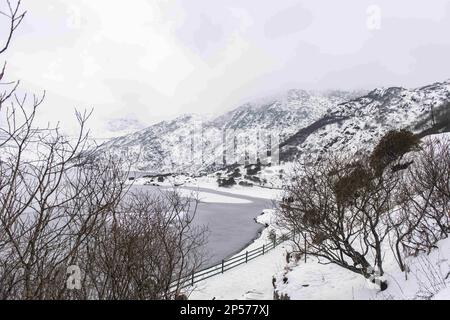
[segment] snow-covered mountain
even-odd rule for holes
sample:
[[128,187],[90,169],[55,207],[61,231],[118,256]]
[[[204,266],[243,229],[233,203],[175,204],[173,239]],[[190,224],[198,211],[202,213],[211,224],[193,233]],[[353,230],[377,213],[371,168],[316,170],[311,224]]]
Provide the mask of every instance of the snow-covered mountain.
[[[416,133],[420,133],[431,125],[432,111],[450,101],[450,80],[414,89],[407,89],[398,87],[378,88],[361,97],[337,105],[332,108],[322,117],[312,124],[300,130],[281,144],[281,161],[289,161],[295,158],[305,158],[314,155],[318,155],[328,152],[334,152],[339,151],[352,154],[359,150],[371,150],[376,142],[389,130],[406,128]],[[422,119],[422,125],[417,125]]]
[[[208,171],[221,167],[223,162],[222,139],[225,130],[263,130],[278,133],[282,142],[286,140],[300,129],[313,123],[322,117],[330,108],[361,95],[361,92],[328,91],[324,92],[315,92],[300,90],[290,90],[281,95],[256,102],[247,103],[230,112],[215,118],[191,114],[182,115],[171,121],[164,121],[137,132],[114,139],[102,145],[101,150],[107,149],[117,153],[126,153],[138,159],[136,169],[141,170],[161,173],[168,172],[191,172]],[[195,147],[197,152],[192,152]]]
[[116,135],[119,133],[119,135],[126,135],[145,128],[145,125],[138,120],[138,119],[131,117],[127,118],[119,118],[111,119],[106,122],[106,131]]
[[108,149],[120,153],[126,152],[136,156],[136,169],[158,173],[167,173],[186,172],[195,174],[213,171],[223,167],[223,153],[222,143],[225,130],[254,130],[274,132],[280,136],[280,162],[289,162],[297,158],[304,158],[335,151],[354,152],[360,148],[370,150],[383,134],[392,129],[408,128],[416,132],[420,132],[426,129],[427,121],[422,121],[421,127],[416,126],[419,121],[430,118],[432,111],[450,100],[450,80],[411,90],[398,87],[378,88],[370,92],[347,92],[339,91],[313,92],[301,90],[290,90],[284,94],[256,102],[244,104],[236,109],[216,118],[208,118],[191,114],[183,115],[171,121],[164,121],[129,135],[114,139],[101,146],[102,150]]

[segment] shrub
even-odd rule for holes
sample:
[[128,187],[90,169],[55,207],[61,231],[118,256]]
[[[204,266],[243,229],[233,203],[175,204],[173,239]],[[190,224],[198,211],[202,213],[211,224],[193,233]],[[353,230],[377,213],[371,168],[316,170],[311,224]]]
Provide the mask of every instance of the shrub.
[[403,130],[392,130],[383,136],[373,151],[370,157],[370,164],[377,174],[380,175],[386,167],[403,156],[404,154],[417,148],[419,144],[419,138],[410,131],[402,129]]
[[234,170],[231,176],[235,178],[241,177],[240,169],[238,168],[234,169]]
[[259,172],[261,171],[261,164],[259,162],[256,164],[254,164],[246,166],[246,174],[249,175],[255,175]]
[[401,271],[405,270],[404,256],[415,255],[421,252],[428,252],[437,247],[438,241],[448,237],[450,233],[450,219],[449,215],[450,209],[450,140],[445,140],[434,139],[425,143],[422,149],[417,155],[413,164],[408,168],[400,190],[401,197],[397,200],[399,208],[397,214],[390,216],[389,222],[395,233],[393,245],[394,252]]
[[358,190],[359,190],[367,186],[371,183],[372,177],[372,173],[370,169],[366,167],[365,168],[361,162],[351,163],[349,173],[339,178],[335,184],[334,189],[336,196],[338,202],[343,203],[350,201],[355,198],[359,197]]
[[275,231],[276,230],[271,229],[273,230],[270,230],[268,237],[271,242],[274,243],[276,241],[277,237]]
[[252,187],[253,185],[254,184],[246,181],[240,181],[238,184],[241,186]]
[[246,175],[244,178],[256,183],[261,183],[261,181],[259,177],[250,175]]
[[219,187],[229,187],[237,184],[236,183],[235,178],[231,177],[229,178],[218,179],[218,183]]

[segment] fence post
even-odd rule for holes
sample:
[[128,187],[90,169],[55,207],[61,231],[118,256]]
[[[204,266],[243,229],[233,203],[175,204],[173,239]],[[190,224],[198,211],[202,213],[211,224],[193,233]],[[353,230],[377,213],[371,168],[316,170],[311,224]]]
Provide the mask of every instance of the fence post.
[[194,285],[194,275],[195,277],[194,272],[192,272],[191,283],[193,287]]
[[222,260],[222,264],[221,269],[222,275],[224,272],[224,260]]
[[276,245],[276,239],[277,241],[276,235],[274,235],[273,240],[273,246],[275,249]]
[[246,251],[246,263],[248,263],[248,251]]
[[307,257],[306,252],[307,248],[306,235],[304,238],[304,261],[306,264],[307,260]]
[[262,253],[264,256],[265,252],[265,246],[263,243],[262,249],[263,249]]

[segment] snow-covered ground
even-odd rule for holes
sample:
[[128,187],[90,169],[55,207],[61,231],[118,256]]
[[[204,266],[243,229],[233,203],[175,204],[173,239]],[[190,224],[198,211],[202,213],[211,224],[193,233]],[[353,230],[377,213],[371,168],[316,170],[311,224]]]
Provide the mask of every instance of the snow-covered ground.
[[231,194],[247,196],[266,199],[271,200],[278,199],[281,197],[282,191],[281,189],[276,189],[266,188],[255,186],[251,187],[239,186],[234,186],[230,188],[224,187],[218,187],[216,182],[200,182],[196,184],[186,184],[185,187],[195,188],[200,187]]
[[[209,192],[201,191],[197,191],[194,189],[188,189],[184,187],[171,187],[166,190],[172,191],[176,191],[175,190],[183,196],[189,197],[193,197],[197,199],[201,202],[208,203],[234,203],[236,204],[251,203],[251,201],[243,198],[234,197],[230,196],[225,196],[220,194]],[[216,191],[221,191],[220,189]]]
[[[407,260],[410,271],[406,276],[399,270],[391,253],[387,249],[384,263],[385,271],[385,278],[388,282],[389,288],[382,292],[376,286],[359,275],[333,264],[320,264],[314,257],[307,257],[306,264],[302,259],[297,262],[291,260],[288,264],[285,255],[292,250],[292,243],[288,240],[266,254],[225,273],[198,283],[189,299],[273,299],[275,290],[272,281],[275,276],[276,291],[279,295],[286,294],[292,299],[331,299],[335,300],[370,299],[450,299],[450,239],[446,239],[439,242],[439,248],[434,250],[428,255],[422,254],[417,257],[412,257]],[[275,230],[278,234],[286,232],[275,225],[273,210],[264,210],[264,214],[257,218],[258,223],[269,224],[263,231],[258,239],[241,252],[250,250],[268,242],[271,230]]]
[[[286,263],[285,257],[287,252],[291,250],[291,244],[287,241],[279,245],[272,250],[246,264],[239,266],[224,273],[203,281],[196,284],[195,289],[191,294],[190,299],[200,300],[217,299],[246,299],[250,300],[273,299],[273,291],[272,276],[283,270]],[[257,221],[263,225],[268,224],[270,225],[262,231],[260,236],[252,243],[238,254],[244,253],[245,251],[260,247],[269,242],[269,235],[274,228],[273,210],[264,210],[263,214],[257,217]],[[285,231],[277,229],[278,235]]]
[[[303,259],[287,262],[286,255],[293,250],[292,242],[287,241],[260,257],[224,273],[198,283],[189,299],[273,299],[275,290],[280,295],[285,295],[292,299],[450,299],[450,238],[439,241],[438,247],[429,254],[421,254],[416,257],[409,257],[406,261],[409,273],[401,273],[390,249],[386,246],[383,264],[385,272],[384,278],[388,283],[388,289],[381,292],[377,286],[357,274],[333,264],[321,264],[315,257],[308,257],[305,263]],[[168,187],[176,185],[184,192],[191,192],[197,190],[200,199],[205,202],[241,203],[245,200],[238,196],[244,196],[268,199],[280,199],[283,190],[257,187],[234,186],[229,188],[218,187],[216,179],[211,176],[196,178],[176,176],[167,178],[160,185]],[[279,234],[284,233],[275,223],[273,209],[266,209],[256,220],[263,225],[268,225],[257,239],[239,253],[256,248],[269,241],[269,234],[274,231]],[[450,133],[428,137],[424,141],[434,138],[449,138]],[[149,179],[137,179],[136,184],[147,184]],[[210,189],[210,193],[200,189]],[[213,191],[221,194],[214,194]]]
[[[417,257],[408,258],[410,272],[406,275],[399,270],[390,252],[386,252],[384,265],[385,269],[385,278],[388,282],[388,289],[382,292],[374,285],[361,276],[337,266],[319,264],[315,258],[309,258],[307,264],[302,261],[296,263],[292,262],[287,265],[287,270],[277,274],[277,289],[279,293],[286,294],[292,299],[424,299],[450,299],[450,239],[446,239],[439,242],[439,248],[432,251],[430,255],[422,254]],[[283,277],[287,279],[284,284]]]
[[[385,278],[388,282],[388,289],[382,292],[374,285],[359,275],[333,264],[320,264],[314,257],[307,257],[306,264],[303,260],[286,262],[286,253],[292,251],[292,244],[288,241],[254,260],[219,275],[198,283],[189,299],[273,299],[275,290],[272,281],[275,276],[276,293],[287,295],[292,299],[422,299],[426,298],[439,299],[450,299],[450,239],[439,241],[439,248],[432,251],[430,255],[423,254],[417,257],[409,258],[408,263],[410,271],[407,275],[399,271],[392,254],[387,247],[384,262]],[[160,185],[170,189],[177,185],[177,189],[184,194],[195,194],[202,202],[211,203],[248,204],[248,200],[239,196],[257,197],[269,200],[280,199],[282,193],[281,189],[272,189],[257,187],[234,186],[229,188],[219,187],[213,177],[192,178],[183,176],[168,177]],[[269,233],[274,229],[278,234],[285,233],[274,222],[274,210],[266,209],[263,214],[257,217],[258,222],[269,227],[265,228],[257,239],[238,254],[261,246],[269,241]],[[140,185],[148,183],[148,179],[140,178],[133,183]],[[444,133],[441,138],[447,137]]]
[[[153,179],[143,177],[135,179],[132,183],[135,185],[146,185],[144,184],[159,186],[169,188],[178,187],[178,190],[187,190],[194,191],[198,188],[209,189],[209,190],[232,194],[266,199],[271,200],[280,198],[282,191],[280,188],[270,188],[255,186],[250,187],[237,185],[230,187],[219,187],[215,177],[206,176],[195,178],[183,175],[177,175],[175,176],[169,176],[164,178],[164,181],[160,182],[156,181],[150,181]],[[203,196],[205,202],[213,202],[214,199],[205,194]],[[231,198],[230,201],[234,201]]]

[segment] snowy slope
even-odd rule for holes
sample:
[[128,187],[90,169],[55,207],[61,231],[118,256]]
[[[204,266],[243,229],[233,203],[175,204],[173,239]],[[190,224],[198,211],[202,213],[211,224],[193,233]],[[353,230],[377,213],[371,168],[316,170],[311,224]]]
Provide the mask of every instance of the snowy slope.
[[340,91],[312,92],[301,90],[291,90],[281,95],[256,102],[248,103],[236,109],[216,118],[212,118],[191,114],[183,115],[171,121],[164,121],[132,134],[114,139],[101,146],[100,151],[108,149],[120,154],[127,154],[138,160],[136,170],[158,172],[156,173],[179,172],[197,173],[203,171],[211,172],[222,166],[222,160],[223,153],[219,146],[222,142],[223,133],[227,130],[269,130],[280,135],[282,141],[294,134],[301,128],[305,127],[321,118],[330,108],[361,95],[361,92],[346,92]]
[[222,139],[226,130],[262,130],[273,132],[280,135],[280,159],[283,164],[298,158],[305,159],[328,152],[354,152],[361,147],[370,150],[382,135],[391,129],[408,128],[416,132],[426,129],[414,127],[420,119],[429,119],[432,109],[450,101],[450,80],[415,89],[409,89],[397,87],[385,88],[378,88],[364,95],[360,92],[344,92],[340,91],[312,92],[301,90],[291,90],[281,95],[246,104],[217,118],[213,118],[190,114],[183,115],[171,121],[162,122],[132,134],[114,139],[101,146],[100,150],[110,150],[132,156],[136,163],[135,169],[157,173],[178,173],[201,174],[214,172],[223,167],[223,158]]
[[[429,254],[422,253],[417,256],[410,256],[405,259],[408,273],[401,272],[389,246],[388,240],[384,243],[383,268],[385,272],[384,278],[389,283],[386,291],[380,291],[378,287],[360,275],[333,264],[322,264],[314,257],[308,256],[306,263],[302,258],[296,261],[292,255],[287,262],[286,253],[292,251],[292,245],[288,240],[267,254],[222,275],[200,282],[190,297],[194,299],[210,299],[214,297],[218,299],[272,299],[275,295],[291,299],[343,299],[347,300],[358,299],[450,299],[450,238],[437,242],[437,248],[432,249]],[[248,250],[267,241],[272,229],[279,233],[287,232],[277,225],[274,210],[264,210],[264,214],[258,217],[258,222],[269,225],[255,242],[242,251]],[[450,139],[450,133],[444,133],[425,137],[423,141],[434,139]],[[414,152],[410,152],[406,157],[414,156]],[[273,287],[273,277],[275,282]]]
[[[373,284],[359,275],[333,264],[326,265],[318,263],[317,259],[309,257],[306,263],[299,261],[298,263],[292,262],[286,265],[284,270],[276,274],[276,291],[280,294],[286,294],[293,300],[322,299],[343,299],[347,300],[358,299],[450,299],[450,238],[438,242],[438,248],[433,250],[429,255],[424,253],[416,257],[409,257],[407,261],[410,271],[406,275],[400,271],[390,251],[386,249],[386,255],[384,259],[385,277],[389,285],[386,291],[381,291]],[[288,279],[283,282],[283,278]]]
[[389,130],[407,128],[418,133],[426,128],[415,128],[415,124],[421,119],[430,117],[430,111],[446,102],[450,101],[450,80],[415,89],[408,89],[395,87],[389,88],[377,88],[366,95],[348,102],[337,105],[323,117],[310,126],[301,130],[282,144],[280,159],[285,162],[298,158],[306,160],[312,155],[318,155],[330,152],[338,152],[353,153],[357,150],[371,150],[376,142]]
[[[381,292],[377,286],[371,283],[359,275],[333,264],[320,264],[315,258],[307,257],[306,264],[303,259],[295,263],[292,258],[289,264],[286,260],[286,253],[292,251],[292,245],[289,240],[278,246],[267,254],[222,274],[198,283],[191,294],[189,299],[239,299],[248,300],[273,299],[276,291],[278,296],[286,295],[292,300],[330,299],[335,300],[410,299],[450,299],[450,238],[438,242],[438,248],[434,249],[429,255],[422,254],[417,257],[411,257],[406,260],[410,270],[407,277],[400,271],[390,251],[386,249],[386,255],[384,259],[385,277],[389,284],[388,290]],[[273,210],[265,210],[263,214],[258,217],[258,222],[269,225],[261,234],[257,240],[242,251],[250,250],[268,241],[271,230],[280,231],[276,224]],[[275,288],[272,282],[275,277]]]

